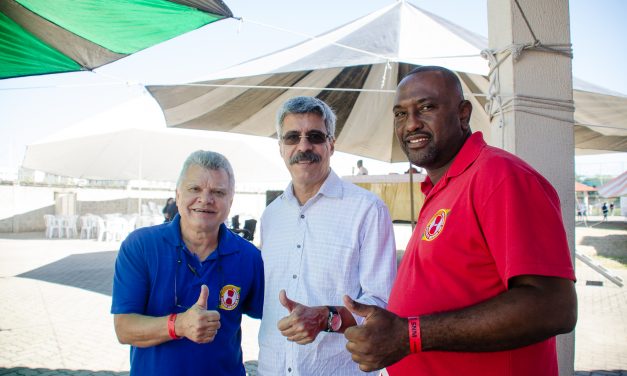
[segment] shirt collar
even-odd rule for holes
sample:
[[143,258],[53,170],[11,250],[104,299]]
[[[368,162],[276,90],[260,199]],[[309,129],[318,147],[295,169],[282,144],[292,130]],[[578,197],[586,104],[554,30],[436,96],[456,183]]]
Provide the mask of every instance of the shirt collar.
[[[240,250],[237,243],[233,237],[239,237],[239,235],[235,234],[228,229],[225,224],[221,224],[219,229],[218,240],[218,245],[216,250],[220,256],[239,252]],[[180,227],[180,216],[178,213],[173,220],[165,225],[167,230],[163,234],[163,240],[175,247],[183,244],[183,242]],[[216,252],[212,252],[211,256],[216,253]]]
[[342,182],[338,175],[331,169],[329,174],[327,178],[321,187],[318,193],[319,194],[329,197],[338,198],[342,197]]
[[[341,198],[343,193],[342,182],[341,178],[331,169],[327,177],[317,193],[313,198],[319,195],[336,198]],[[290,182],[287,187],[283,194],[287,200],[296,200],[293,189],[293,184],[294,183]]]
[[[453,162],[440,181],[444,186],[448,180],[461,174],[475,161],[482,150],[487,145],[483,138],[482,132],[478,131],[470,135],[464,143],[462,147],[455,157]],[[433,188],[433,184],[428,176],[427,176],[425,180],[421,185],[422,192],[426,195]]]

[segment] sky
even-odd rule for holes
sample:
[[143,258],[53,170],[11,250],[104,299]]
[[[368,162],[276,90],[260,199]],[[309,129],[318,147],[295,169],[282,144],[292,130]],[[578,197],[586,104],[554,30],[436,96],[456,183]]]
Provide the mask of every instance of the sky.
[[[229,66],[293,45],[311,37],[335,28],[390,4],[396,0],[318,0],[314,2],[297,0],[225,0],[235,16],[242,17],[243,21],[223,20],[138,53],[92,72],[86,72],[0,80],[0,172],[15,169],[21,162],[26,145],[47,137],[69,126],[126,127],[141,124],[163,125],[163,117],[155,101],[143,89],[143,85],[154,84],[193,82]],[[574,52],[573,73],[578,78],[627,95],[627,76],[622,67],[627,58],[623,37],[627,34],[627,24],[623,19],[627,11],[627,0],[571,0],[569,4],[571,19],[571,38]],[[483,36],[488,36],[487,0],[410,0],[413,4]],[[576,157],[576,173],[616,175],[627,169],[627,153]],[[358,157],[338,153],[334,167],[340,175],[350,174]],[[401,168],[365,159],[365,165],[374,173],[402,172]]]

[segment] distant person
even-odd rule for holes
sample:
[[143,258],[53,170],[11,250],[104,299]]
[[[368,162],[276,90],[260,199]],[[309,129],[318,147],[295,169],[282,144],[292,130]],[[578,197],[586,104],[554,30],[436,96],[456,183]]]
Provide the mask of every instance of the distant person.
[[172,221],[178,212],[178,210],[176,202],[174,198],[168,198],[166,203],[162,211],[164,216],[164,222],[168,222]]
[[602,207],[603,221],[607,221],[608,219],[608,213],[609,209],[608,208],[607,203],[604,202]]
[[610,203],[609,208],[609,214],[610,216],[613,215],[614,207],[614,203],[612,203],[614,202]]
[[580,218],[581,216],[581,219],[587,219],[587,209],[585,203],[581,202],[580,204],[579,202],[577,213]]
[[528,164],[513,154],[487,145],[480,132],[472,133],[470,126],[472,104],[464,98],[458,75],[448,69],[434,66],[421,66],[409,72],[398,85],[392,109],[396,136],[411,163],[426,169],[427,177],[420,187],[426,196],[416,226],[401,262],[386,310],[353,301],[349,295],[344,297],[345,305],[353,314],[364,318],[364,324],[346,329],[347,348],[364,372],[385,368],[390,376],[405,375],[453,376],[466,375],[497,376],[558,376],[555,335],[572,331],[577,320],[577,301],[574,282],[575,276],[557,193],[550,183]]
[[357,163],[357,171],[356,175],[368,175],[368,170],[363,166],[363,162],[362,160],[358,160]]
[[291,181],[283,193],[268,205],[261,218],[261,240],[266,280],[263,316],[259,333],[258,375],[294,375],[307,376],[330,375],[363,375],[346,350],[346,340],[342,334],[346,328],[363,323],[342,305],[342,296],[347,293],[362,303],[385,308],[392,283],[396,274],[396,250],[392,223],[387,206],[377,196],[340,178],[330,167],[330,159],[334,152],[334,137],[336,116],[326,103],[314,97],[294,97],[282,104],[278,111],[276,124],[280,153],[291,176]]
[[243,313],[255,318],[261,317],[263,307],[264,275],[261,253],[253,244],[228,230],[224,223],[233,202],[235,182],[232,167],[225,157],[217,153],[199,150],[191,154],[184,163],[177,183],[176,196],[180,211],[171,222],[135,230],[122,243],[115,265],[111,311],[114,315],[114,325],[119,342],[131,345],[131,375],[245,375],[241,345],[241,322]]
[[405,174],[415,174],[419,173],[419,170],[417,169],[413,166],[411,166],[406,172],[405,170]]

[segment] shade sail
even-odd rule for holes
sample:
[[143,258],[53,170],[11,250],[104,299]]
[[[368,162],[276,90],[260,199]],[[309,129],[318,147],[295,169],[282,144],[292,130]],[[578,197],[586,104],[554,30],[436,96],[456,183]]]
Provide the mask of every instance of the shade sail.
[[601,186],[597,189],[600,196],[608,198],[627,196],[627,170],[620,175]]
[[[480,51],[488,46],[487,39],[406,2],[401,1],[298,45],[241,64],[209,76],[206,80],[184,85],[149,86],[148,90],[162,107],[168,127],[177,127],[225,131],[264,136],[274,136],[275,113],[280,104],[291,97],[299,95],[316,96],[330,104],[337,113],[336,150],[389,162],[407,161],[393,132],[392,110],[394,91],[400,78],[417,65],[442,65],[457,72],[467,97],[473,104],[472,130],[488,133],[490,120],[484,109],[489,82],[487,78],[488,63],[480,57]],[[627,151],[627,97],[575,89],[575,147],[580,149]]]
[[218,20],[232,16],[231,10],[220,0],[81,0],[1,0],[0,8],[0,79],[24,76],[85,70],[90,70]]

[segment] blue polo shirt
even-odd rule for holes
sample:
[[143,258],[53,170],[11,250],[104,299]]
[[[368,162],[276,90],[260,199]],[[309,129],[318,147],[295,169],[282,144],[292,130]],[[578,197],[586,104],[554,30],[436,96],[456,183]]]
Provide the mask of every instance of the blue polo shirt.
[[227,229],[225,225],[220,226],[218,247],[203,263],[188,250],[181,238],[179,215],[171,222],[136,230],[127,237],[122,244],[116,260],[114,277],[111,313],[116,314],[133,313],[157,317],[182,312],[196,303],[203,283],[209,287],[208,310],[218,310],[221,316],[221,326],[213,342],[205,344],[197,344],[185,338],[146,348],[131,347],[131,375],[196,375],[201,374],[224,375],[245,375],[241,346],[241,323],[242,313],[254,318],[261,318],[263,305],[264,283],[263,265],[260,251],[251,243]]

